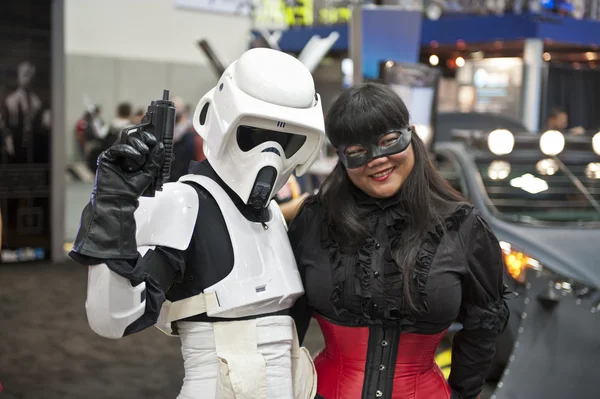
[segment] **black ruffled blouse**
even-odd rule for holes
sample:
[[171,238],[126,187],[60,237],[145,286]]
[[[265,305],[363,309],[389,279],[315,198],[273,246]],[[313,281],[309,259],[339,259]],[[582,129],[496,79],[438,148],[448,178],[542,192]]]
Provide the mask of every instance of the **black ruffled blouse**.
[[508,321],[509,312],[504,300],[503,259],[497,239],[478,211],[469,205],[460,205],[448,214],[443,226],[432,226],[420,245],[416,262],[409,275],[416,310],[412,310],[403,295],[402,273],[391,257],[390,250],[404,231],[407,218],[403,215],[397,196],[379,201],[356,193],[361,217],[371,234],[357,253],[352,255],[342,254],[338,243],[331,238],[328,222],[322,206],[316,202],[307,202],[290,227],[289,236],[304,283],[306,297],[299,301],[293,313],[302,338],[306,331],[312,310],[337,324],[361,326],[379,324],[397,327],[403,332],[426,334],[435,334],[445,331],[455,319],[465,327],[455,335],[453,343],[452,368],[449,383],[453,390],[465,399],[476,398],[483,388],[485,376],[494,356],[496,340]]

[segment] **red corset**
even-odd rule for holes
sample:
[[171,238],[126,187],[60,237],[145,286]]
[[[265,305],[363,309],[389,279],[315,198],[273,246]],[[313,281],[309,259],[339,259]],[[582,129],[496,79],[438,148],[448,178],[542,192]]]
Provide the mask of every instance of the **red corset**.
[[[374,336],[369,327],[351,327],[337,325],[317,316],[325,340],[326,348],[316,357],[315,362],[318,378],[318,393],[325,399],[361,399],[368,398],[395,399],[447,399],[451,397],[451,391],[441,371],[434,360],[435,352],[445,332],[433,335],[402,333],[398,334],[389,342],[384,339],[379,342],[374,341]],[[386,364],[384,350],[397,347],[395,363]],[[374,354],[379,350],[383,357],[379,358]],[[366,383],[372,385],[363,387]],[[368,358],[371,364],[367,365]]]

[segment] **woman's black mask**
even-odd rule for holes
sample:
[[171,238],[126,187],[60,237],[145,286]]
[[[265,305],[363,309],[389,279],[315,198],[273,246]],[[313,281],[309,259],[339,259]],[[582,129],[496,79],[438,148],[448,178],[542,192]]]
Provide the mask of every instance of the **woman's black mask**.
[[411,127],[407,126],[400,129],[394,129],[380,136],[375,138],[370,142],[351,144],[344,144],[337,147],[337,151],[339,158],[346,168],[352,169],[360,167],[377,158],[396,154],[405,151],[408,147],[411,141],[412,133]]

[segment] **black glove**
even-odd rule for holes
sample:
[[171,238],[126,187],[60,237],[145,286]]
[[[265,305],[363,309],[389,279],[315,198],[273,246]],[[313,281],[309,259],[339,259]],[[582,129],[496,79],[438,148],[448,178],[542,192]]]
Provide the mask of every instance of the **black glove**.
[[128,135],[126,144],[116,143],[99,156],[95,182],[90,201],[83,211],[79,229],[70,256],[80,263],[93,264],[96,259],[137,259],[138,254],[135,236],[136,228],[134,213],[138,205],[138,199],[160,174],[164,157],[164,147],[153,135],[143,131],[138,131]]

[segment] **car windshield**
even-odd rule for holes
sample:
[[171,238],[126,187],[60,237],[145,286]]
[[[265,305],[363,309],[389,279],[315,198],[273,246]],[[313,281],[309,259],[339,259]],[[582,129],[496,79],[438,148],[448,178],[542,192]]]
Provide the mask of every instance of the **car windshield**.
[[513,132],[523,132],[527,131],[526,127],[519,121],[514,120],[501,115],[490,113],[438,113],[436,123],[435,140],[439,142],[444,141],[452,141],[452,131],[457,129],[462,130],[471,130],[491,131],[497,128],[507,129]]
[[499,216],[509,220],[521,222],[551,222],[566,223],[599,222],[600,216],[600,162],[562,164],[558,159],[547,158],[536,160],[476,160],[476,164],[492,206]]

